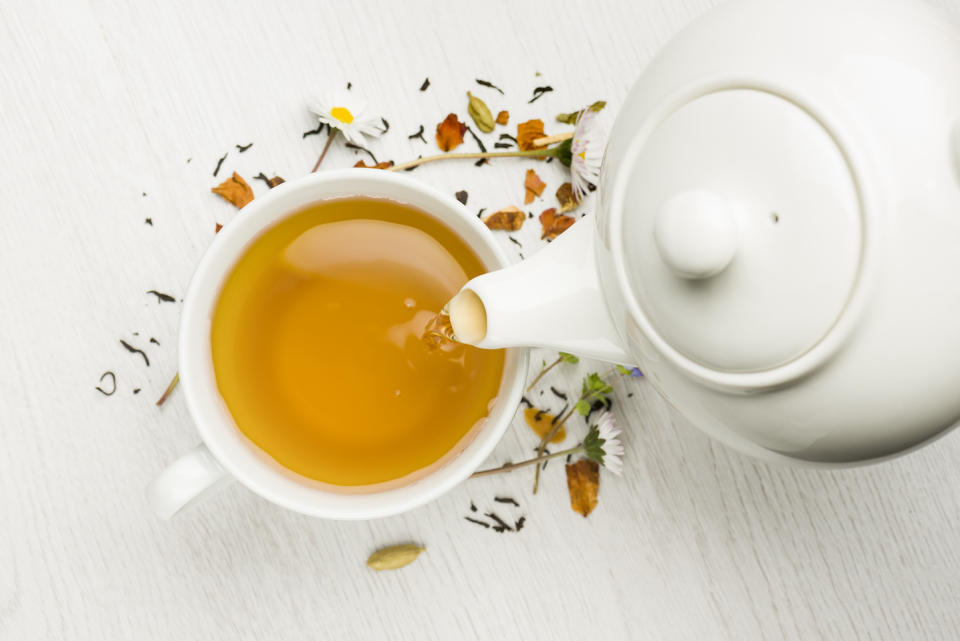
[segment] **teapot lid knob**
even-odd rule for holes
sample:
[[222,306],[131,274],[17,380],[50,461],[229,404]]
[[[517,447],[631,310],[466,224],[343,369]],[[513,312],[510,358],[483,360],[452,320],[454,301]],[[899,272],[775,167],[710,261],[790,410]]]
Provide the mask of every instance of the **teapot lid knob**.
[[688,279],[704,279],[718,274],[728,266],[737,251],[737,229],[735,216],[727,200],[708,190],[695,189],[682,192],[668,199],[657,211],[654,232],[656,245],[663,260],[676,275]]

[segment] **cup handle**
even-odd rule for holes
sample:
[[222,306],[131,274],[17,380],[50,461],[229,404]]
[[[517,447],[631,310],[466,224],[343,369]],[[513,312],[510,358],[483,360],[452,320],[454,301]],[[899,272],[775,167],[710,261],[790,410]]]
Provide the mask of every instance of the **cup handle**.
[[205,445],[201,443],[165,468],[146,488],[147,502],[156,515],[163,519],[169,519],[194,500],[224,487],[234,480],[216,460]]

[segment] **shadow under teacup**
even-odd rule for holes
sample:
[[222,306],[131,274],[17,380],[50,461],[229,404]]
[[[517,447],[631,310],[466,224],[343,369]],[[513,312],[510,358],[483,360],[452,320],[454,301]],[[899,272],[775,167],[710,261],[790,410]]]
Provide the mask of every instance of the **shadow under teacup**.
[[348,169],[313,174],[278,186],[247,205],[232,223],[222,229],[202,259],[194,275],[184,303],[179,342],[180,384],[203,443],[169,465],[147,488],[147,500],[160,517],[168,518],[192,501],[235,480],[274,503],[308,515],[339,519],[360,519],[380,517],[407,511],[436,498],[469,476],[483,463],[504,433],[520,403],[527,366],[526,350],[508,349],[497,394],[489,403],[487,416],[480,418],[445,454],[431,464],[393,480],[365,485],[336,485],[309,478],[286,468],[255,444],[238,427],[218,388],[211,343],[211,326],[223,285],[241,256],[269,228],[306,207],[321,202],[360,197],[388,200],[418,209],[444,224],[470,247],[488,271],[503,268],[509,263],[488,229],[453,198],[401,175],[366,169]]

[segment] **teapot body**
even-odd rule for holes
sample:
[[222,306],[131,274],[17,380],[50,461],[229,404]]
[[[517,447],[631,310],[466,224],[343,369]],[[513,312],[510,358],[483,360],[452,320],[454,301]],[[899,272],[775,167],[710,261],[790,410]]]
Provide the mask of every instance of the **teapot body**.
[[[922,2],[883,0],[804,1],[731,0],[687,27],[650,62],[622,107],[612,131],[601,174],[595,248],[599,279],[609,313],[628,351],[655,387],[702,430],[737,449],[765,458],[833,465],[866,462],[905,452],[945,432],[960,419],[960,187],[960,30],[950,16]],[[768,192],[755,192],[736,213],[741,244],[791,243],[785,253],[769,252],[746,273],[747,259],[738,254],[722,277],[747,279],[752,297],[740,303],[730,285],[688,281],[664,269],[657,282],[636,283],[636,274],[660,269],[662,255],[641,219],[673,190],[698,186],[685,184],[685,167],[722,192],[725,184],[776,184]],[[644,160],[661,127],[694,101],[732,126],[674,135],[677,166],[653,178],[663,164]],[[834,218],[803,193],[822,188],[852,213]],[[794,153],[767,153],[770,137],[782,136]],[[702,165],[712,144],[731,161]],[[739,126],[742,145],[722,138]],[[758,279],[776,273],[783,285]],[[703,121],[690,115],[686,128]]]

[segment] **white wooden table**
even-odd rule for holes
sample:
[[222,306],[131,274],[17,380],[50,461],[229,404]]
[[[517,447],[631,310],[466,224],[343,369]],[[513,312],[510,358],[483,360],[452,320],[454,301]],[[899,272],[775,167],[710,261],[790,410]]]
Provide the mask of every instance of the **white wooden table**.
[[[770,467],[729,451],[696,432],[640,380],[618,390],[615,410],[628,435],[624,477],[602,476],[599,507],[587,520],[570,511],[562,464],[548,466],[541,494],[530,496],[530,473],[471,480],[437,502],[405,515],[373,522],[327,522],[289,513],[236,486],[164,523],[147,512],[142,489],[158,470],[198,440],[179,393],[160,410],[153,404],[176,368],[175,346],[180,303],[159,303],[145,292],[154,288],[180,298],[216,224],[240,214],[208,191],[230,172],[298,177],[309,170],[324,140],[300,135],[314,126],[303,105],[310,96],[350,84],[392,123],[390,133],[372,145],[378,157],[402,160],[435,150],[430,131],[450,110],[466,116],[466,89],[511,112],[511,122],[554,115],[605,97],[614,113],[635,77],[667,38],[712,4],[712,0],[588,2],[286,2],[208,1],[48,3],[15,0],[0,5],[0,555],[0,639],[655,639],[956,639],[960,631],[960,437],[953,435],[901,460],[868,469],[828,472]],[[470,207],[496,208],[520,201],[526,161],[502,160],[482,168],[451,162],[420,168],[411,176],[450,192],[467,189]],[[376,574],[363,565],[368,554],[380,545],[411,540],[426,544],[427,554],[401,572]],[[497,534],[463,520],[470,503],[528,517],[523,532]],[[518,419],[489,462],[525,456],[535,439]],[[549,384],[573,392],[590,363],[550,374]],[[537,167],[548,184],[544,209],[563,175],[556,163]],[[359,157],[336,144],[323,167],[350,166]],[[108,399],[93,389],[106,369],[116,372],[117,392]],[[517,235],[528,254],[540,246],[535,219]],[[120,338],[146,350],[151,365],[120,347]],[[521,510],[491,502],[497,493],[517,497]],[[531,105],[525,104],[537,84],[556,89]],[[406,139],[423,123],[431,145]],[[506,97],[473,83],[477,77],[495,81]],[[219,180],[211,176],[217,158],[229,150]],[[543,405],[559,407],[548,391]],[[233,145],[255,144],[241,155]],[[502,238],[512,256],[520,249]]]

